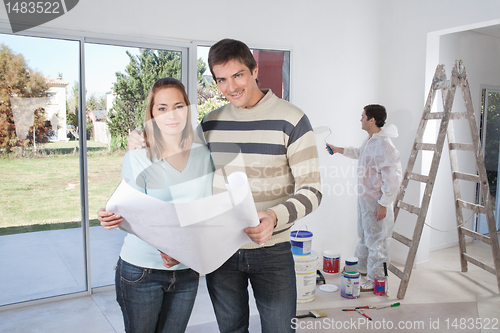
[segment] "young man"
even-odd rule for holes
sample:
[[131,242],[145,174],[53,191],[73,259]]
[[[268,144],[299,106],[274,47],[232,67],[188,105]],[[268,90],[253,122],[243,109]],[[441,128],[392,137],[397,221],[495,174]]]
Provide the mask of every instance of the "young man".
[[[308,118],[300,109],[277,97],[269,90],[260,90],[257,83],[258,67],[248,46],[238,40],[224,39],[213,45],[209,52],[208,63],[214,79],[222,93],[231,103],[206,115],[199,127],[212,153],[220,152],[229,143],[238,145],[242,155],[261,225],[244,230],[253,241],[239,250],[219,269],[207,275],[207,284],[221,332],[248,332],[249,311],[247,285],[251,283],[259,312],[263,333],[293,332],[290,321],[296,316],[296,286],[294,264],[289,242],[290,230],[296,220],[312,212],[320,204],[321,198],[317,150],[314,135]],[[214,191],[225,189],[221,177],[214,176]]]
[[375,277],[384,276],[383,265],[384,261],[388,264],[390,259],[388,253],[394,222],[394,217],[392,204],[398,192],[402,176],[401,165],[398,152],[390,139],[398,136],[397,129],[393,124],[383,128],[387,116],[385,107],[378,105],[366,105],[362,113],[361,122],[362,129],[368,133],[368,137],[360,148],[347,147],[343,148],[327,144],[334,153],[340,153],[350,158],[358,159],[358,208],[357,231],[360,239],[354,254],[358,257],[358,271],[363,275],[367,275],[367,280],[361,287],[361,291],[373,291]]

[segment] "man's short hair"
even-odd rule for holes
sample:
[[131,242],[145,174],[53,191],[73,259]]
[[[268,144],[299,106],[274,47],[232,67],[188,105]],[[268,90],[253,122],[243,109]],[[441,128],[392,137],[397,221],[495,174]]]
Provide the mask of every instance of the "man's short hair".
[[257,63],[250,50],[246,44],[240,41],[232,39],[223,39],[218,42],[211,47],[209,51],[208,58],[208,65],[214,79],[216,81],[216,77],[213,71],[213,66],[218,65],[225,64],[230,61],[235,59],[239,61],[248,67],[251,72],[257,67]]
[[374,118],[376,126],[380,128],[383,127],[387,118],[386,108],[384,106],[376,104],[371,104],[364,107],[364,110],[367,117],[367,120]]

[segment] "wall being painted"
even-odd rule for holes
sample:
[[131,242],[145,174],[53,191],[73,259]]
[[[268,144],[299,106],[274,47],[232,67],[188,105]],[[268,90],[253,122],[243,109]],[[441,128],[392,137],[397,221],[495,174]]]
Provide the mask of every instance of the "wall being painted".
[[[291,101],[307,113],[313,126],[329,126],[334,133],[328,140],[335,145],[360,145],[367,134],[361,131],[359,120],[363,105],[371,103],[385,104],[389,112],[389,122],[395,123],[400,129],[400,137],[393,141],[400,152],[404,169],[425,100],[426,88],[427,33],[500,18],[500,2],[496,0],[482,0],[480,7],[476,0],[428,0],[410,1],[388,0],[363,0],[273,1],[256,0],[242,6],[226,0],[199,1],[181,1],[83,0],[67,14],[36,29],[43,31],[82,34],[111,38],[115,35],[128,36],[132,39],[151,38],[163,41],[197,42],[210,43],[226,37],[239,39],[256,48],[283,48],[291,50]],[[323,151],[323,133],[318,139],[324,190],[323,203],[317,211],[297,223],[297,227],[306,224],[314,233],[313,249],[320,253],[325,249],[336,249],[344,258],[352,255],[357,241],[356,228],[356,196],[354,192],[356,162],[340,156],[330,156]],[[426,262],[430,247],[430,234],[425,231],[417,261]],[[396,230],[410,237],[414,227],[409,218],[399,221]],[[396,243],[393,250],[395,259],[401,260],[405,254]],[[417,201],[420,191],[418,187],[409,190],[410,197]],[[8,23],[4,7],[0,6],[0,23]]]

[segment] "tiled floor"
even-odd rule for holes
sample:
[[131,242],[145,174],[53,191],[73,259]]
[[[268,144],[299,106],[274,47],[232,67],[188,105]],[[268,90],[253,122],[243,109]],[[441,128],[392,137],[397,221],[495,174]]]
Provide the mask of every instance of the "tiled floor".
[[[408,290],[402,304],[465,303],[470,307],[472,301],[479,317],[500,320],[500,298],[495,276],[469,264],[469,272],[461,273],[457,247],[437,251],[430,253],[430,265],[413,270]],[[96,293],[91,296],[82,297],[4,311],[0,307],[0,332],[47,332],[54,333],[123,332],[123,324],[120,310],[115,300],[114,290]],[[389,282],[391,297],[382,297],[363,292],[359,299],[350,300],[341,297],[339,292],[325,293],[317,289],[316,298],[313,302],[298,304],[298,312],[306,312],[313,309],[320,309],[350,307],[365,305],[389,304],[398,301],[396,297],[399,280],[390,273]],[[199,292],[187,332],[192,333],[201,332],[205,333],[218,332],[212,307],[208,295],[203,277],[200,281]],[[492,260],[490,248],[478,241],[468,244],[468,253],[477,256],[489,264]],[[260,332],[259,322],[255,304],[252,302],[250,332]],[[340,285],[340,276],[326,276],[327,282]],[[483,332],[491,332],[500,331],[500,322],[495,330],[483,330]]]

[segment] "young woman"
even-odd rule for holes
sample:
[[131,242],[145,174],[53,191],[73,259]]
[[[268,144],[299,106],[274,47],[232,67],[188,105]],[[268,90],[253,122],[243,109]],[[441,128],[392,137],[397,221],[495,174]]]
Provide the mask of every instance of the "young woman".
[[[200,177],[210,173],[212,169],[209,151],[205,146],[193,144],[193,130],[191,122],[190,104],[182,82],[172,78],[163,78],[155,82],[148,96],[144,130],[146,149],[128,151],[123,160],[121,176],[134,188],[156,198],[169,202],[183,202],[192,201],[211,194],[212,184],[211,177]],[[117,299],[123,314],[126,332],[170,332],[184,332],[191,313],[198,287],[199,274],[132,234],[128,234],[125,238],[116,269],[115,280]],[[105,229],[112,229],[120,226],[123,219],[117,214],[101,209],[98,213],[98,218]],[[182,189],[173,191],[173,184]]]

